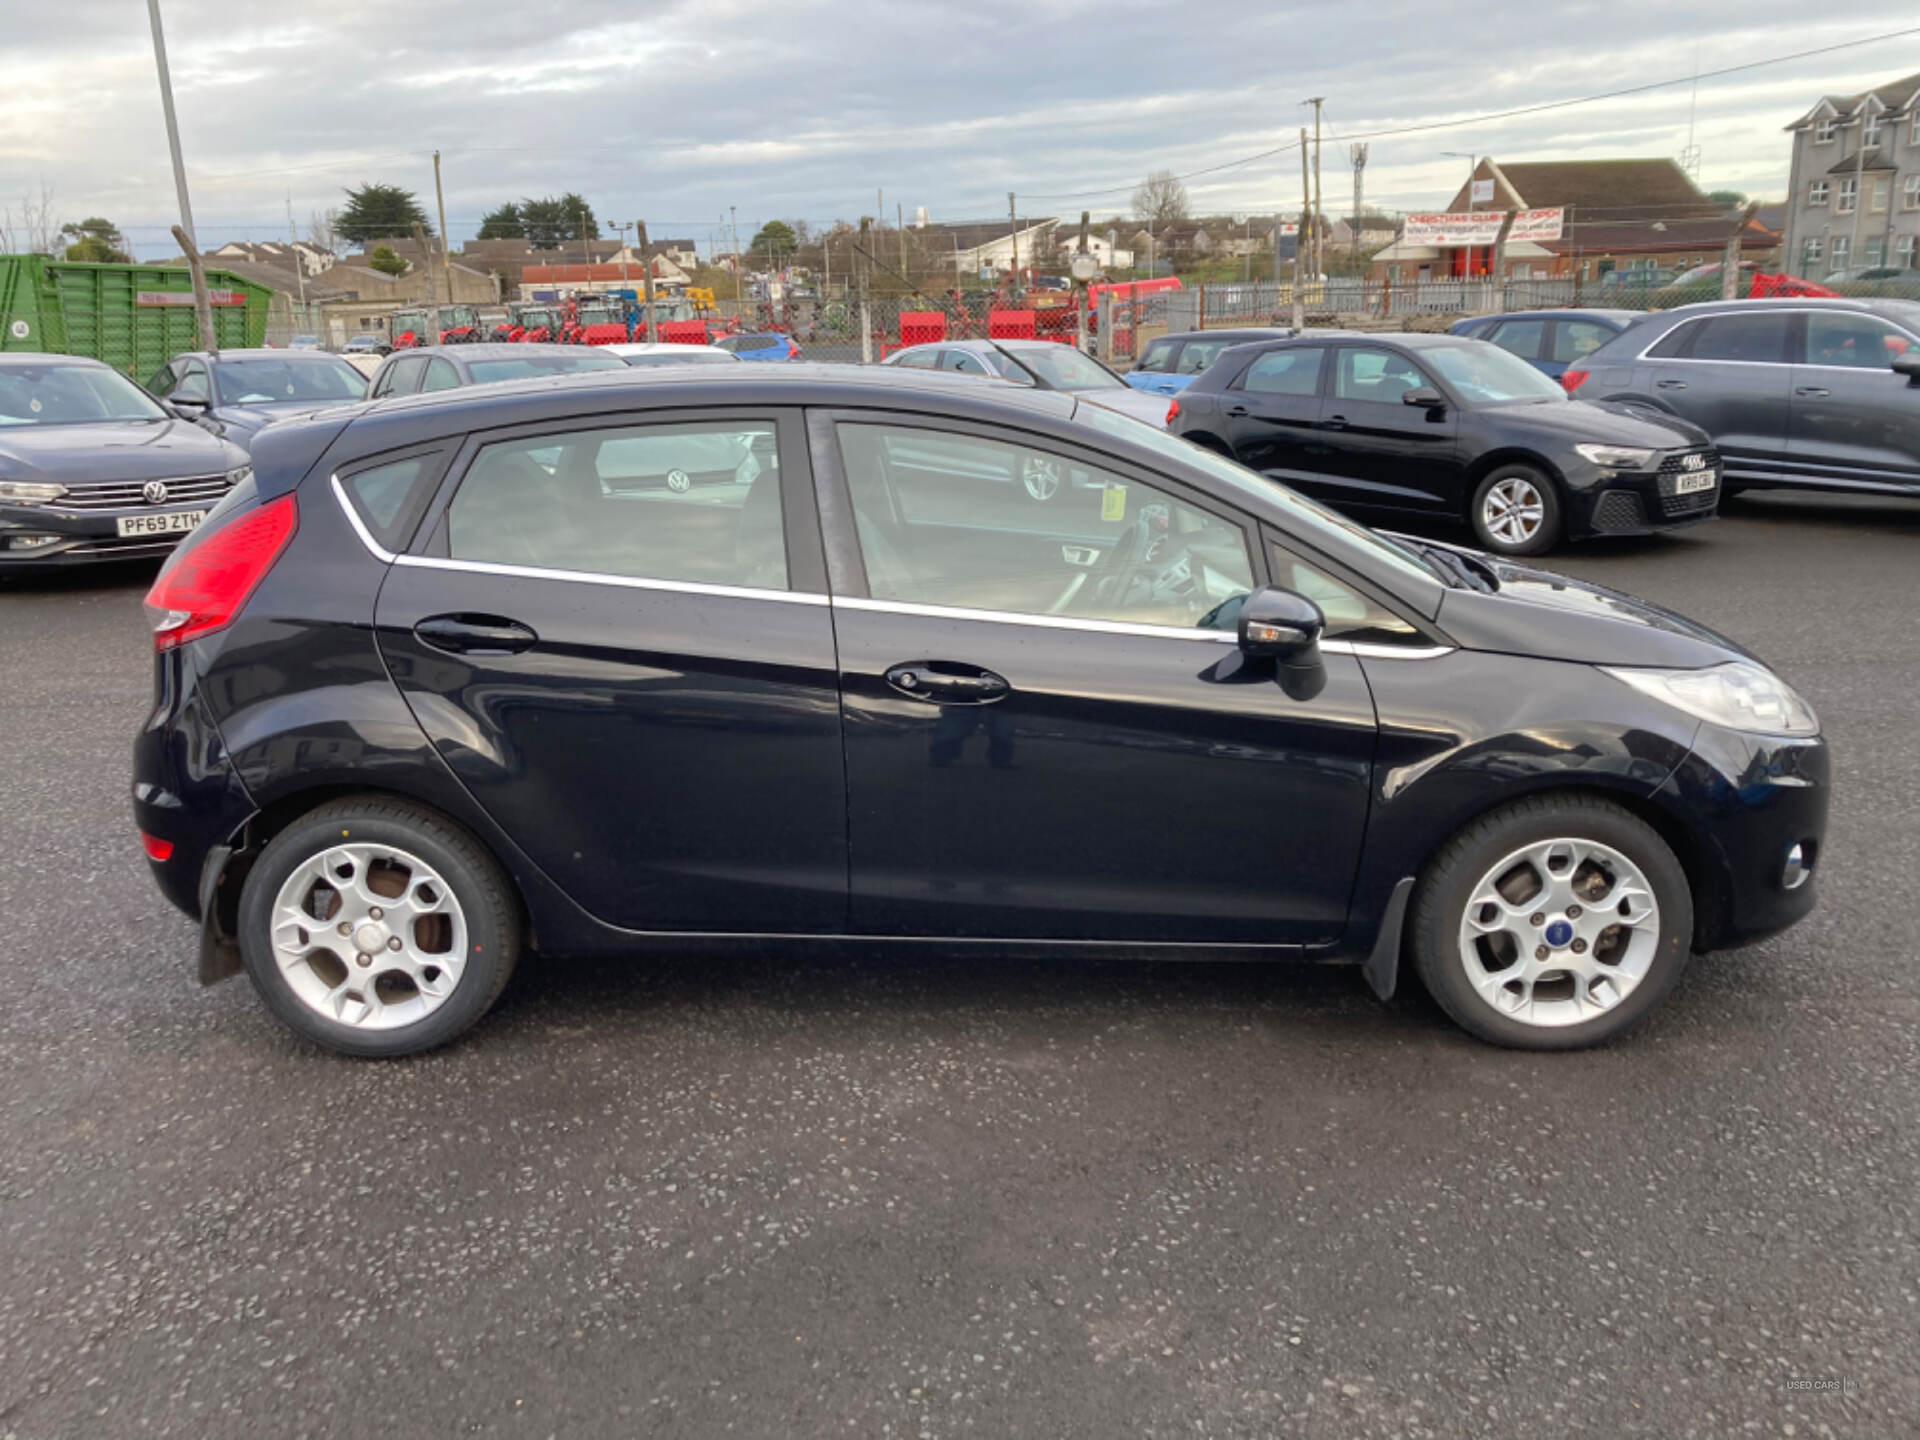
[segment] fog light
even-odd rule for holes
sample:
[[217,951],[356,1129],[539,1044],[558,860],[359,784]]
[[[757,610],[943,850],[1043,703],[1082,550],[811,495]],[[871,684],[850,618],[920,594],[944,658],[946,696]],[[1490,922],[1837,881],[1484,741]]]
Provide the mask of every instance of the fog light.
[[1781,876],[1782,887],[1788,891],[1796,890],[1806,882],[1811,873],[1811,862],[1802,843],[1794,843],[1787,852]]
[[56,543],[60,537],[52,534],[32,535],[12,535],[7,539],[8,548],[14,550],[28,550],[40,548]]

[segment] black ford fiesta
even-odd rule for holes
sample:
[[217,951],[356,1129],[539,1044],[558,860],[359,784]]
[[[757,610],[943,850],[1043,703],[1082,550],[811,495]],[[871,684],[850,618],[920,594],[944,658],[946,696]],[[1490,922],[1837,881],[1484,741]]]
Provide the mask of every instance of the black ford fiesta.
[[164,555],[247,473],[247,453],[168,411],[114,369],[92,359],[33,353],[0,354],[0,573]]
[[[1503,1045],[1571,1049],[1618,1035],[1669,992],[1689,956],[1789,926],[1812,908],[1828,798],[1828,752],[1809,706],[1752,654],[1673,613],[1476,552],[1380,537],[1220,457],[1072,396],[981,386],[962,377],[799,365],[583,375],[351,407],[272,426],[255,441],[254,472],[165,567],[151,591],[157,698],[134,749],[134,816],[161,889],[202,926],[201,979],[246,972],[273,1013],[317,1043],[360,1056],[398,1055],[448,1041],[482,1018],[526,952],[687,956],[779,941],[1099,955],[1352,961],[1384,997],[1406,962],[1468,1031]],[[634,482],[695,440],[736,457],[730,475],[684,490]],[[1054,506],[1034,507],[1015,480],[1035,453],[1077,478]]]

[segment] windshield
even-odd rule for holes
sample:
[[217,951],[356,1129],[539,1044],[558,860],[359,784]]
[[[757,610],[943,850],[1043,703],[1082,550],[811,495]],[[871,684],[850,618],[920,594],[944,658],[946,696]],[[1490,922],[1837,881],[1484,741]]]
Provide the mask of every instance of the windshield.
[[520,322],[523,329],[531,329],[554,328],[553,311],[547,309],[532,309],[521,313]]
[[1092,403],[1076,406],[1074,420],[1142,445],[1179,464],[1198,469],[1234,488],[1250,501],[1279,506],[1307,542],[1325,537],[1363,548],[1403,572],[1430,584],[1436,577],[1436,571],[1410,551],[1379,534],[1226,457],[1177,437],[1162,428]]
[[606,354],[597,349],[583,348],[576,354],[552,354],[517,356],[495,360],[478,360],[469,362],[468,367],[474,383],[487,383],[586,370],[623,368],[624,363],[618,356]]
[[1491,343],[1478,342],[1444,346],[1418,351],[1418,359],[1433,370],[1465,399],[1478,404],[1530,400],[1566,401],[1569,397],[1559,383],[1523,360]]
[[1065,344],[1046,343],[1005,348],[1023,365],[1040,376],[1045,383],[1054,388],[1069,391],[1124,388],[1124,382],[1089,357]]
[[118,421],[154,421],[168,418],[165,411],[131,382],[114,370],[90,365],[50,364],[42,365],[9,365],[0,369],[0,426],[85,424]]
[[305,401],[324,403],[343,403],[365,398],[366,378],[344,361],[316,359],[306,362],[275,359],[221,360],[212,366],[221,403],[238,406]]

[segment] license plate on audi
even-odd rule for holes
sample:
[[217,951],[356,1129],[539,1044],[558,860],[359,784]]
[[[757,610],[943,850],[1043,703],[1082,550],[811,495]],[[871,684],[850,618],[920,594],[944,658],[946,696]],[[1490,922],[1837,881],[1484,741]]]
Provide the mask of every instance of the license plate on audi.
[[1677,478],[1676,494],[1689,494],[1712,490],[1717,482],[1717,472],[1711,468],[1697,472],[1680,474]]
[[205,519],[207,511],[203,509],[161,514],[138,514],[119,517],[116,522],[117,536],[126,537],[183,533],[193,530]]

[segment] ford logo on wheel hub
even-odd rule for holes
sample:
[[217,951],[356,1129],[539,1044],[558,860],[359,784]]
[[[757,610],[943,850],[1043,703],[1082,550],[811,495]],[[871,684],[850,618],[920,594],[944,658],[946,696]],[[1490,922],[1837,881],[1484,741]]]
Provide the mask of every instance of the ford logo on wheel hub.
[[1556,948],[1564,947],[1572,940],[1574,932],[1572,924],[1563,919],[1556,919],[1545,929],[1545,938],[1550,945]]

